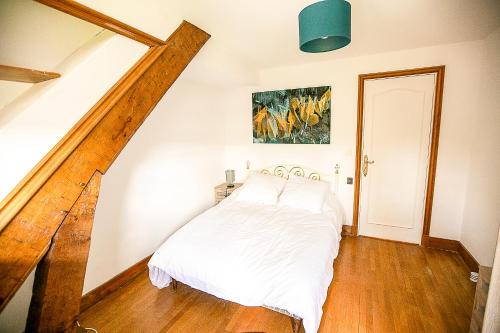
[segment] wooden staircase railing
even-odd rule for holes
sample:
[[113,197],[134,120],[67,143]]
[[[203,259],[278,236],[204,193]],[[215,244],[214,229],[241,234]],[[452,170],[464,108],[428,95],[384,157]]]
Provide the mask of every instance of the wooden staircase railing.
[[[208,34],[185,20],[164,44],[151,47],[147,52],[69,132],[25,178],[0,205],[0,244],[0,311],[2,310],[35,267],[50,249],[54,236],[72,209],[85,188],[92,185],[93,174],[104,174],[130,139],[162,97],[209,38]],[[39,298],[32,306],[37,306],[40,302],[40,295],[34,296]],[[30,318],[37,317],[32,312]]]

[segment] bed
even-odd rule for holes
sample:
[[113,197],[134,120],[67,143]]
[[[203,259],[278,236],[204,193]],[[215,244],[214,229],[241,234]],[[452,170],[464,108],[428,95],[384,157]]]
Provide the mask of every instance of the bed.
[[[294,205],[283,205],[280,200],[274,204],[266,204],[247,201],[242,198],[251,185],[246,183],[229,197],[196,217],[168,238],[154,254],[148,264],[151,283],[159,288],[167,287],[172,281],[175,289],[177,281],[220,298],[248,306],[262,306],[291,316],[294,332],[303,324],[306,333],[317,332],[322,317],[322,309],[333,274],[333,262],[338,253],[342,225],[344,218],[343,210],[330,186],[319,212]],[[263,170],[263,174],[272,174],[286,179],[299,176],[321,182],[321,174],[314,172],[307,172],[302,168],[277,167]],[[291,180],[287,180],[284,186],[290,186]],[[288,193],[284,188],[282,196]]]

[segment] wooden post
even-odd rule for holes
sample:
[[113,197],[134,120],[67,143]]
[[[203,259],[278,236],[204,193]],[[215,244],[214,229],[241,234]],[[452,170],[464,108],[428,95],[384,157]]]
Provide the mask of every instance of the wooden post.
[[101,177],[101,173],[96,172],[91,179],[69,212],[52,240],[49,250],[37,267],[36,271],[32,297],[27,321],[26,332],[76,332],[75,323],[80,309],[80,305],[88,256],[90,247],[90,241],[95,209],[99,192]]
[[207,33],[189,23],[184,21],[162,46],[152,47],[67,134],[37,165],[0,204],[0,313],[47,251],[52,239],[65,217],[96,170],[104,174],[163,96],[210,37]]

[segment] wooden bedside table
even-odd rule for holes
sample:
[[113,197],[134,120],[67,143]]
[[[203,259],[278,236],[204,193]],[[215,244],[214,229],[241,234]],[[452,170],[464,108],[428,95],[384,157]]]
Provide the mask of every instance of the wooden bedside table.
[[222,183],[214,188],[215,193],[215,204],[219,203],[228,196],[236,189],[240,187],[243,183],[234,183],[234,187],[227,187],[227,183]]

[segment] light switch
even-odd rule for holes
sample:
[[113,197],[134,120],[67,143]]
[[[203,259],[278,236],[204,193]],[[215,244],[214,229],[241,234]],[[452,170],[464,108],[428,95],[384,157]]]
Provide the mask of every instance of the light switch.
[[347,177],[347,184],[348,184],[352,185],[353,183],[353,178],[351,177]]

